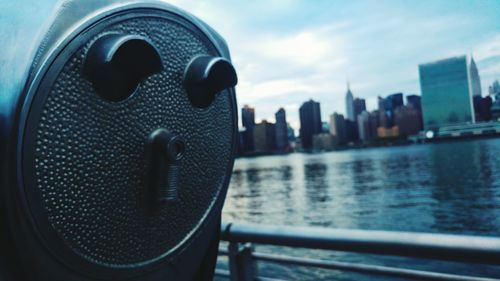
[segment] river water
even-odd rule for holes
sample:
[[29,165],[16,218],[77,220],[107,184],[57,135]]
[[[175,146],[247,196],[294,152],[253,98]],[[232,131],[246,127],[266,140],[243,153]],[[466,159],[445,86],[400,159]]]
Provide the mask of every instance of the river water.
[[[396,147],[349,150],[318,154],[304,154],[296,153],[288,155],[238,159],[235,164],[231,182],[223,214],[223,222],[256,223],[278,225],[311,226],[376,230],[388,230],[500,236],[500,139],[487,139]],[[500,277],[500,268],[478,265],[464,265],[459,263],[428,261],[412,259],[309,250],[257,246],[258,251],[341,261],[356,262],[493,277]],[[350,273],[266,264],[260,264],[259,275],[290,280],[373,280],[376,278]],[[222,258],[219,267],[225,267]],[[389,280],[385,277],[376,280]]]

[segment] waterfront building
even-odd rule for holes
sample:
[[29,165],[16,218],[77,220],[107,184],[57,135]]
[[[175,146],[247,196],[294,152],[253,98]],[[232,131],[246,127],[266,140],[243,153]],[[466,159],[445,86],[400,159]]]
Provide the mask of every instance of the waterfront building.
[[399,137],[399,128],[396,126],[394,126],[390,128],[383,127],[379,127],[377,130],[377,136],[380,138],[395,138]]
[[482,96],[481,89],[480,79],[478,71],[476,64],[474,60],[471,55],[471,61],[469,67],[470,84],[471,88],[471,92],[473,96],[477,96],[481,97]]
[[355,98],[353,103],[354,107],[354,115],[355,119],[353,120],[357,120],[357,116],[362,112],[366,110],[366,104],[365,99],[359,98]]
[[496,81],[489,87],[489,94],[495,98],[491,108],[491,119],[495,120],[499,120],[500,118],[500,84],[498,80],[494,80]]
[[275,125],[276,133],[275,131],[276,141],[276,149],[279,151],[283,151],[287,150],[289,146],[288,135],[288,125],[286,121],[286,113],[284,109],[280,108],[275,114]]
[[422,111],[421,104],[421,97],[418,95],[409,95],[406,97],[407,103],[407,105],[412,107],[417,110],[421,112]]
[[289,143],[292,143],[296,141],[295,131],[288,122],[287,125],[287,131],[288,139]]
[[324,133],[329,133],[330,128],[329,127],[329,123],[327,122],[322,122],[322,127],[321,132]]
[[420,84],[422,96],[422,109],[424,125],[424,130],[434,130],[442,126],[460,123],[467,123],[476,122],[473,111],[471,83],[469,72],[469,68],[466,56],[460,56],[429,63],[419,65],[419,70]]
[[322,133],[318,134],[313,135],[313,149],[319,151],[330,151],[334,149],[336,145],[335,141],[335,137],[333,136],[329,133]]
[[386,112],[387,111],[393,111],[397,109],[399,107],[404,105],[403,96],[403,94],[401,93],[395,93],[388,96],[384,99],[384,104]]
[[495,101],[499,101],[500,99],[500,82],[497,80],[495,80],[491,86],[489,88],[489,95],[493,96],[495,97]]
[[254,138],[253,131],[255,124],[255,109],[245,104],[241,111],[241,115],[242,125],[245,130],[242,132],[243,150],[243,151],[247,152],[251,152],[255,149],[254,144]]
[[244,105],[241,112],[242,126],[247,129],[250,129],[254,127],[255,125],[255,108],[251,107],[247,105]]
[[238,149],[237,154],[239,155],[243,155],[245,151],[244,143],[245,129],[240,129],[238,132]]
[[379,96],[377,98],[378,104],[377,102],[378,106],[378,110],[380,111],[384,111],[384,98],[383,98]]
[[378,110],[378,119],[379,127],[383,127],[387,128],[391,127],[391,125],[384,109],[380,110]]
[[380,122],[380,111],[378,110],[376,110],[369,114],[369,125],[370,135],[372,139],[376,138],[378,137],[377,133],[378,127],[382,126],[381,125]]
[[300,120],[300,135],[302,147],[304,149],[312,149],[312,141],[313,135],[321,133],[322,129],[322,125],[320,108],[320,104],[312,100],[312,99],[302,104],[299,110]]
[[493,100],[492,100],[491,96],[482,97],[477,95],[473,96],[473,102],[475,117],[476,122],[482,122],[491,120],[492,115],[491,112],[491,108],[493,104]]
[[273,152],[276,148],[275,124],[265,121],[267,120],[262,120],[262,122],[254,126],[254,137],[255,153],[269,153]]
[[416,109],[412,106],[401,106],[396,109],[394,117],[395,121],[395,126],[397,126],[399,130],[399,135],[404,137],[414,135],[416,135],[423,129],[421,125],[421,113]]
[[346,143],[346,135],[345,120],[343,114],[333,113],[330,117],[330,125],[329,123],[330,129],[330,134],[337,138],[337,143],[342,144]]
[[401,93],[397,93],[387,96],[383,101],[383,108],[385,116],[384,117],[384,123],[385,127],[389,128],[393,126],[394,126],[394,113],[396,109],[404,104],[403,98],[403,94]]
[[346,119],[353,121],[355,120],[354,103],[354,98],[352,92],[351,93],[349,82],[347,85],[347,90],[345,98],[346,112]]
[[357,142],[359,139],[358,130],[357,121],[345,120],[346,138],[348,143]]
[[370,115],[366,110],[357,115],[357,124],[358,130],[359,140],[363,142],[367,142],[371,140],[372,138],[370,127]]

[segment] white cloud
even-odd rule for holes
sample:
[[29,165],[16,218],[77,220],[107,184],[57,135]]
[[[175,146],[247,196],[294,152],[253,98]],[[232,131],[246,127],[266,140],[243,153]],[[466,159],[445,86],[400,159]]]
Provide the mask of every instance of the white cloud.
[[214,0],[208,1],[185,0],[173,0],[172,2],[191,12],[213,26],[228,42],[239,78],[237,89],[239,105],[247,103],[256,107],[257,118],[274,120],[274,113],[280,106],[286,109],[290,123],[298,125],[298,107],[306,100],[312,98],[321,102],[321,109],[324,119],[334,111],[344,112],[345,81],[348,77],[355,96],[366,98],[369,108],[376,108],[376,97],[396,92],[419,93],[418,64],[452,56],[473,53],[479,68],[484,89],[499,72],[498,61],[490,58],[500,56],[500,30],[496,16],[491,7],[474,5],[475,9],[465,8],[466,5],[449,2],[377,2],[363,1],[346,2],[334,1],[316,1],[313,6],[309,1],[293,0],[267,1],[263,0],[245,1]]
[[497,35],[491,38],[489,38],[485,41],[476,46],[473,51],[474,58],[479,61],[482,60],[492,57],[495,57],[500,56],[500,34],[497,34]]

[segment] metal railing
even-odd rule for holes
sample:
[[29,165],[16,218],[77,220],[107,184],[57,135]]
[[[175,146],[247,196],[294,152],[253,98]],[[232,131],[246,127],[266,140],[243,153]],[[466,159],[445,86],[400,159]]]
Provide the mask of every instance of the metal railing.
[[266,280],[271,281],[276,279],[260,277],[256,275],[256,263],[259,261],[290,265],[294,265],[396,277],[418,280],[500,280],[490,278],[433,272],[392,267],[304,258],[255,252],[251,243],[270,245],[327,250],[420,258],[447,261],[454,261],[495,265],[500,265],[500,238],[458,235],[380,231],[333,229],[310,227],[269,226],[245,224],[221,224],[221,240],[229,242],[227,251],[221,250],[218,255],[228,255],[229,271],[217,270],[215,275],[228,277],[232,281]]

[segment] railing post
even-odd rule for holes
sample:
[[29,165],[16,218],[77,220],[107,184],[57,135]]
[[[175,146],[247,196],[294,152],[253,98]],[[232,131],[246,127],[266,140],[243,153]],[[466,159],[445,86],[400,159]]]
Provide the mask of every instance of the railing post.
[[250,243],[246,243],[242,245],[236,242],[230,242],[228,248],[230,276],[230,281],[253,281],[256,275],[256,265],[254,260],[252,256],[253,251],[253,247]]

